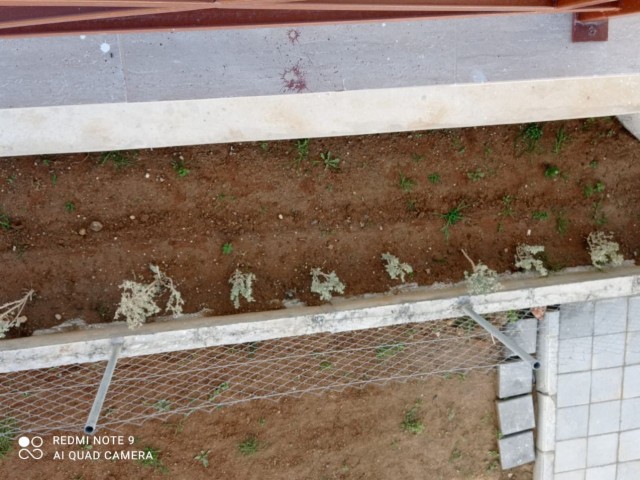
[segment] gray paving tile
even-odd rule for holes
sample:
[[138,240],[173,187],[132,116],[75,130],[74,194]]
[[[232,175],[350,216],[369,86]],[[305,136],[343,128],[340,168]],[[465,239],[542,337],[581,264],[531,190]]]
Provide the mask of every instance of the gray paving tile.
[[588,467],[593,467],[613,464],[617,461],[618,443],[618,433],[587,437],[587,441],[588,445],[587,464]]
[[567,339],[559,341],[558,352],[558,373],[564,373],[590,370],[592,367],[592,349],[593,337],[587,337]]
[[589,422],[589,435],[597,435],[619,431],[620,427],[621,403],[620,401],[610,401],[612,402],[594,403],[590,405]]
[[640,331],[636,332],[627,332],[626,350],[625,363],[627,365],[640,364]]
[[630,366],[624,367],[624,377],[623,398],[627,399],[631,398],[640,397],[640,365],[634,365]]
[[621,415],[621,419],[620,426],[621,430],[631,430],[640,428],[640,398],[635,398],[629,399],[622,400]]
[[616,464],[598,467],[588,468],[586,471],[586,476],[585,480],[616,480]]
[[594,337],[593,342],[593,359],[592,368],[595,369],[616,367],[624,365],[625,347],[625,343],[626,337],[625,333],[619,333],[617,334],[604,335]]
[[[530,354],[534,354],[537,349],[537,334],[538,322],[536,318],[526,318],[513,323],[508,323],[504,329],[504,333],[515,341],[516,344]],[[503,352],[507,356],[515,356],[515,354],[509,349],[505,347]]]
[[498,371],[498,398],[505,398],[524,394],[531,393],[533,381],[533,371],[528,363],[521,361],[500,364]]
[[589,405],[582,405],[573,407],[561,408],[557,410],[556,425],[556,440],[565,440],[587,436],[588,431]]
[[628,318],[627,331],[640,331],[640,297],[636,296],[637,297],[630,297],[628,300]]
[[499,429],[503,435],[509,435],[515,433],[520,432],[534,428],[535,422],[532,394],[504,400],[500,400],[496,402],[497,406]]
[[625,332],[627,320],[627,297],[597,301],[595,305],[594,332],[595,335],[600,335]]
[[621,367],[608,369],[598,370],[592,371],[591,390],[591,402],[602,402],[612,400],[617,400],[621,399],[622,392],[623,370]]
[[554,480],[585,480],[586,470],[582,469],[580,470],[576,470],[569,472],[562,473],[558,473],[553,476]]
[[580,439],[576,439],[557,442],[556,449],[555,471],[558,473],[574,470],[583,469],[586,467],[586,459],[587,441],[585,437]]
[[560,312],[560,340],[569,339],[581,337],[585,337],[593,335],[594,328],[595,302],[582,302],[562,305]]
[[619,449],[618,456],[618,461],[623,462],[636,460],[640,460],[640,429],[627,431],[620,433]]
[[83,38],[79,36],[47,38],[0,39],[0,108],[5,108],[121,102],[126,100],[125,88],[117,37],[113,35],[90,35]]
[[499,442],[500,458],[502,469],[508,469],[533,462],[535,459],[533,431],[527,431],[501,438]]
[[453,83],[455,76],[455,27],[449,22],[390,22],[384,27],[380,24],[309,26],[297,28],[301,36],[293,44],[288,37],[289,28],[276,28],[136,34],[121,35],[128,95],[131,101],[167,100],[280,94],[289,91],[282,77],[294,76],[305,81],[307,92],[336,91]]
[[557,402],[558,408],[588,404],[590,400],[591,380],[592,372],[581,372],[577,373],[564,374],[558,376],[558,385]]
[[618,469],[617,476],[616,480],[636,480],[640,479],[640,461],[632,461],[634,462],[618,463]]

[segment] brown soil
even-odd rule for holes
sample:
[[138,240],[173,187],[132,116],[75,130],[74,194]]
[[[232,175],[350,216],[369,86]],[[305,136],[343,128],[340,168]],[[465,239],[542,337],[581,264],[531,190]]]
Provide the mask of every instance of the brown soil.
[[[522,126],[510,126],[310,140],[308,158],[296,163],[296,145],[291,141],[205,146],[124,153],[130,164],[118,169],[112,159],[100,165],[101,154],[11,158],[0,161],[0,210],[10,218],[10,229],[0,229],[0,258],[3,278],[0,301],[14,300],[30,287],[38,294],[25,312],[30,320],[12,335],[27,335],[36,329],[55,325],[66,319],[80,317],[91,323],[112,320],[119,298],[118,285],[125,279],[150,279],[149,263],[157,264],[176,281],[186,301],[186,313],[208,308],[218,315],[235,312],[229,298],[228,276],[238,267],[256,273],[255,304],[243,304],[241,311],[281,308],[284,298],[297,297],[311,305],[319,302],[309,291],[311,266],[336,271],[347,286],[346,295],[385,291],[394,284],[385,273],[379,255],[388,250],[414,266],[417,284],[458,281],[469,267],[459,248],[499,271],[513,269],[514,246],[522,242],[546,245],[549,265],[555,269],[589,263],[585,237],[598,227],[614,232],[625,257],[635,259],[639,248],[640,144],[613,119],[544,123],[542,138],[532,153],[522,153]],[[442,215],[464,201],[464,220],[451,228],[449,241],[444,241]],[[341,159],[339,172],[325,168],[319,154],[326,151]],[[553,153],[555,136],[562,127],[569,137],[559,153]],[[602,181],[606,190],[585,197],[584,188]],[[189,173],[179,177],[171,163],[183,160]],[[545,178],[545,168],[552,163],[561,171],[556,178]],[[531,218],[534,211],[546,211],[549,219],[542,221]],[[99,233],[87,228],[93,220],[105,226]],[[220,250],[225,243],[233,244],[233,252],[227,256]],[[428,179],[433,172],[441,177],[436,185]],[[409,179],[404,192],[400,185],[401,175]]]
[[[153,421],[141,426],[124,427],[120,434],[137,438],[131,450],[152,447],[160,452],[158,458],[162,465],[145,466],[133,461],[88,461],[52,460],[53,451],[87,451],[77,447],[53,447],[51,436],[44,436],[45,458],[39,461],[18,459],[16,446],[0,463],[0,478],[24,478],[32,480],[157,479],[287,479],[394,479],[423,480],[492,479],[531,480],[532,465],[501,473],[496,455],[497,442],[494,400],[496,379],[494,373],[475,372],[464,377],[437,378],[385,387],[370,386],[361,390],[285,399],[278,402],[256,401],[218,410],[211,414],[199,413],[167,423]],[[424,431],[416,435],[401,428],[405,413],[415,407],[417,421],[424,425]],[[258,440],[257,451],[249,455],[240,454],[239,445],[251,436]],[[206,468],[193,458],[207,449],[210,466]],[[110,447],[97,446],[92,451],[114,450]]]

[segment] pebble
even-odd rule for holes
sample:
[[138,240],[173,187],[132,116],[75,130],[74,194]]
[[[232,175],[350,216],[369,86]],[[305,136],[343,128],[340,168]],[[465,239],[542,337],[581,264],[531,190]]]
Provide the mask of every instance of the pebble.
[[55,314],[54,316],[56,320],[61,320],[62,318],[63,317],[59,314]]
[[136,217],[134,215],[130,215],[130,220],[135,220]]
[[281,221],[283,219],[283,215],[281,214],[279,214],[278,217]]
[[86,231],[84,228],[81,228],[78,232],[79,235],[81,236],[85,236],[87,232]]
[[89,230],[90,229],[95,232],[98,232],[102,230],[103,229],[103,225],[100,222],[96,221],[92,221],[89,226]]

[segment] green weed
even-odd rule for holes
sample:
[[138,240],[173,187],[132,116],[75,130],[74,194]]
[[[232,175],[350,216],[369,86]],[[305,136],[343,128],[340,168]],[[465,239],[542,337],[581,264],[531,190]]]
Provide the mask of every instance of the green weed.
[[404,431],[415,434],[418,434],[424,431],[425,427],[420,419],[419,412],[419,404],[417,401],[414,406],[405,413],[403,420],[401,423],[401,427]]
[[395,343],[397,344],[380,345],[376,350],[376,358],[381,360],[385,360],[394,356],[401,352],[405,349],[405,345],[402,343]]
[[166,412],[171,410],[172,409],[171,404],[168,400],[164,399],[163,399],[156,401],[152,406],[159,412]]
[[230,242],[223,244],[221,250],[222,250],[222,254],[226,255],[230,255],[233,251],[233,247],[231,242]]
[[399,179],[399,185],[402,191],[406,193],[412,191],[416,184],[415,180],[405,176],[401,173]]
[[589,198],[593,196],[594,194],[599,193],[603,193],[605,190],[605,185],[603,182],[599,181],[592,185],[588,184],[583,188],[583,194],[585,198]]
[[12,229],[11,218],[6,214],[1,211],[0,212],[0,228],[6,231],[8,231]]
[[552,150],[554,154],[559,154],[564,146],[569,140],[569,135],[565,132],[564,127],[560,127],[555,136],[554,145]]
[[[168,468],[164,465],[160,459],[160,450],[149,446],[148,446],[143,449],[145,458],[137,461],[137,462],[146,467],[154,468],[158,470],[163,473],[168,472]],[[146,458],[150,454],[151,458]]]
[[536,150],[543,135],[542,127],[536,123],[530,123],[521,128],[521,130],[516,140],[516,153],[518,156],[524,153],[532,153]]
[[230,384],[228,382],[224,382],[214,389],[208,400],[212,401],[217,397],[230,388]]
[[67,201],[65,204],[65,210],[69,213],[71,213],[75,211],[76,209],[75,203],[71,201]]
[[328,370],[333,368],[333,366],[332,362],[325,360],[319,364],[319,367],[321,371]]
[[340,168],[341,159],[336,157],[332,156],[331,152],[327,151],[329,152],[319,154],[321,159],[322,159],[325,169],[329,169],[337,172]]
[[252,435],[248,437],[238,445],[238,449],[241,454],[247,456],[257,453],[261,445],[261,444],[256,437]]
[[476,182],[485,178],[486,174],[483,169],[478,169],[475,171],[471,171],[467,172],[467,178],[473,182]]
[[185,177],[190,173],[190,169],[187,168],[185,163],[184,160],[180,159],[181,160],[173,161],[172,163],[172,167],[176,174],[181,178]]
[[569,219],[566,217],[564,213],[560,212],[556,214],[556,231],[561,235],[565,235],[568,230],[570,223]]
[[513,204],[514,199],[511,195],[506,195],[502,197],[503,210],[500,212],[500,216],[505,217],[513,217],[514,215]]
[[110,162],[118,169],[122,169],[127,167],[131,165],[135,156],[135,152],[125,151],[111,151],[102,153],[98,162],[101,165],[105,165]]
[[300,167],[303,161],[305,161],[308,157],[309,151],[309,147],[310,139],[298,139],[295,143],[297,153],[296,162],[296,167]]
[[547,178],[555,179],[556,178],[560,175],[560,171],[558,167],[554,165],[548,165],[545,170],[544,175]]
[[18,431],[17,422],[14,418],[10,417],[6,417],[0,420],[0,459],[7,455],[8,452],[12,449],[14,438]]
[[549,215],[547,211],[534,211],[532,214],[532,218],[539,221],[544,221],[548,219]]
[[432,173],[427,176],[429,182],[435,185],[441,183],[441,178],[439,174],[437,173]]
[[445,238],[448,242],[450,235],[450,228],[452,227],[464,219],[462,212],[467,206],[462,202],[455,207],[449,211],[445,213],[440,215],[445,221],[445,223],[441,230],[443,233]]
[[195,461],[196,460],[201,463],[204,468],[208,468],[209,466],[209,462],[208,457],[210,450],[201,450],[200,453],[193,457]]
[[261,142],[259,145],[263,153],[267,153],[269,149],[269,145],[268,142]]

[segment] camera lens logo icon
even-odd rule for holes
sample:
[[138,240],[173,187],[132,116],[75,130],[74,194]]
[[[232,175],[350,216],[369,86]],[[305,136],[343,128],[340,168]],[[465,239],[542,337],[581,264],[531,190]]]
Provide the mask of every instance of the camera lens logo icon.
[[18,440],[18,443],[21,448],[18,452],[19,458],[23,459],[27,459],[31,458],[37,460],[41,459],[44,455],[44,451],[40,448],[43,444],[43,440],[40,436],[35,436],[31,438],[25,436],[21,436]]

